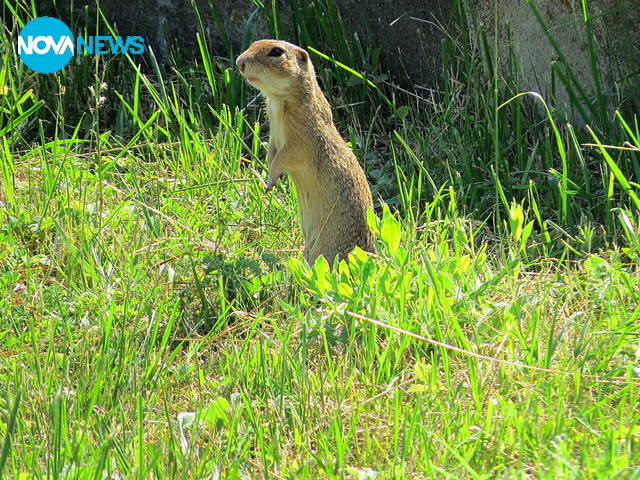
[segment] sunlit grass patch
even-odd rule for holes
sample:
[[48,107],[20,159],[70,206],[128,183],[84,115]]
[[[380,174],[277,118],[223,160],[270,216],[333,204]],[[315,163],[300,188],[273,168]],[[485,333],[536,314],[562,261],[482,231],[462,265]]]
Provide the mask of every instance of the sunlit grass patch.
[[[371,72],[358,71],[359,51],[342,33],[336,10],[323,3],[311,6],[328,14],[319,24],[302,26],[299,37],[312,45],[314,35],[336,35],[336,50],[315,56],[336,106],[337,123],[364,164],[376,194],[376,208],[369,220],[378,240],[375,255],[356,250],[344,264],[303,263],[295,197],[286,180],[271,194],[264,194],[266,129],[259,102],[234,74],[232,58],[211,62],[207,42],[200,40],[201,57],[192,64],[143,71],[125,59],[72,65],[58,76],[34,77],[12,55],[1,72],[0,151],[0,474],[8,478],[633,478],[640,462],[638,419],[639,255],[637,156],[639,147],[637,118],[616,113],[607,129],[580,130],[568,125],[552,107],[545,116],[511,82],[494,91],[472,55],[460,57],[455,71],[447,71],[442,91],[408,96]],[[445,51],[452,56],[462,46],[449,38]],[[278,11],[259,9],[276,26]],[[8,43],[16,29],[1,33]]]

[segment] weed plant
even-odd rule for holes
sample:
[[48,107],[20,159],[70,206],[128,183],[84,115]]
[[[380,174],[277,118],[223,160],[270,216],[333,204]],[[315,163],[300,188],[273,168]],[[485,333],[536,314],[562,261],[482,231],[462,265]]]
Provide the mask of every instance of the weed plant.
[[[519,90],[515,62],[501,78],[484,32],[458,3],[463,32],[476,31],[478,39],[450,37],[443,44],[443,87],[428,97],[406,93],[359,67],[376,56],[349,37],[332,2],[317,1],[297,11],[298,42],[312,47],[318,35],[336,40],[330,53],[310,49],[334,105],[353,95],[363,107],[336,110],[336,119],[371,178],[377,206],[368,219],[379,240],[376,256],[358,250],[344,263],[331,266],[321,259],[310,267],[302,261],[293,186],[284,181],[273,194],[265,195],[265,129],[259,101],[235,73],[232,57],[214,62],[201,27],[198,60],[161,67],[150,54],[146,70],[131,57],[74,59],[60,74],[36,75],[21,63],[13,47],[19,29],[34,16],[34,7],[6,0],[1,7],[12,16],[0,32],[0,120],[0,478],[132,478],[399,479],[412,478],[640,478],[640,405],[638,337],[640,237],[638,187],[639,128],[637,116],[611,112],[598,93],[590,104],[561,58],[558,72],[589,127],[574,129],[549,99]],[[281,30],[277,3],[257,3],[256,14],[266,17],[275,37]],[[114,32],[100,12],[91,26],[72,25],[72,29]],[[467,48],[477,40],[483,55]],[[531,13],[543,22],[532,1]]]

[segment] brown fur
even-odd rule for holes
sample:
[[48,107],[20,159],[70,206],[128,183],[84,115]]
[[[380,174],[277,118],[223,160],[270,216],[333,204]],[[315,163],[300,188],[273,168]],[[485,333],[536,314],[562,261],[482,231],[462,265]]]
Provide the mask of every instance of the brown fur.
[[273,188],[284,172],[291,176],[297,191],[301,225],[305,244],[304,257],[311,265],[320,254],[330,262],[338,255],[342,260],[357,246],[368,252],[375,252],[374,238],[367,224],[367,210],[373,207],[371,192],[363,170],[352,151],[346,144],[334,125],[330,106],[317,82],[314,68],[307,52],[291,43],[273,40],[262,40],[253,43],[237,60],[237,64],[249,83],[263,92],[267,99],[267,113],[270,124],[270,139],[267,157],[270,171],[267,192]]

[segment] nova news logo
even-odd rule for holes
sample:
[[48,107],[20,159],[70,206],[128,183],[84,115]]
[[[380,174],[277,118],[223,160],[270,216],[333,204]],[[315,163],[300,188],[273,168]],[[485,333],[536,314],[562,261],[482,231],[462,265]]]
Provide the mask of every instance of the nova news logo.
[[38,73],[51,73],[59,71],[66,66],[74,55],[89,54],[115,54],[119,53],[141,54],[145,52],[144,39],[139,36],[122,37],[102,36],[92,36],[85,38],[79,36],[74,39],[71,31],[65,23],[55,18],[49,17],[39,17],[27,23],[20,32],[18,39],[18,54],[27,67]]

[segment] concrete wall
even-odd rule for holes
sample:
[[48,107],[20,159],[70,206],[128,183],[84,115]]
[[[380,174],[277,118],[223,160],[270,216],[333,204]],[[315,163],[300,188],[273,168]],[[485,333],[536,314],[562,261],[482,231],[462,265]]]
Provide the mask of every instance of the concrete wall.
[[[430,87],[438,84],[441,67],[441,40],[449,37],[453,43],[460,42],[460,17],[453,0],[370,0],[366,2],[353,0],[334,0],[334,4],[351,32],[366,46],[379,49],[382,68],[389,71],[394,81],[405,86],[418,85]],[[470,5],[477,20],[474,27],[485,24],[491,45],[496,33],[501,66],[506,67],[509,45],[520,55],[522,89],[541,90],[548,94],[551,83],[551,61],[557,60],[558,56],[525,0],[471,0],[464,5]],[[122,35],[142,35],[161,61],[166,61],[171,47],[179,47],[186,57],[197,55],[197,17],[189,0],[101,0],[106,15]],[[635,72],[627,81],[638,81],[640,46],[638,31],[640,23],[640,9],[637,0],[588,0],[597,53],[605,91],[614,92],[618,83]],[[586,26],[582,19],[581,0],[536,0],[535,4],[581,82],[592,90],[593,82],[588,56]],[[195,0],[213,53],[221,56],[236,55],[240,52],[243,33],[255,6],[251,0]],[[291,20],[289,0],[277,0],[281,10],[284,38],[293,40],[295,36]],[[73,15],[79,19],[87,17],[89,25],[95,24],[95,2],[75,2]],[[270,36],[264,14],[258,13],[253,19],[250,29],[254,39]],[[71,0],[57,0],[57,16],[69,21]],[[40,14],[53,14],[54,10],[50,1],[39,0]],[[314,46],[325,51],[328,46],[320,44]]]
[[[497,41],[501,68],[505,73],[509,47],[516,51],[519,60],[522,90],[535,90],[550,95],[552,87],[552,60],[562,64],[561,57],[549,40],[545,31],[525,0],[497,0],[497,16],[494,0],[478,0],[475,5],[478,19],[486,27],[490,44],[494,43],[497,22]],[[604,93],[614,97],[617,89],[625,84],[639,83],[640,65],[640,4],[635,0],[587,0],[594,50]],[[581,1],[575,0],[542,1],[538,0],[534,4],[578,81],[592,94],[595,90],[595,82],[590,60],[587,26],[583,16]],[[558,100],[566,100],[569,95],[562,89],[557,89]]]

